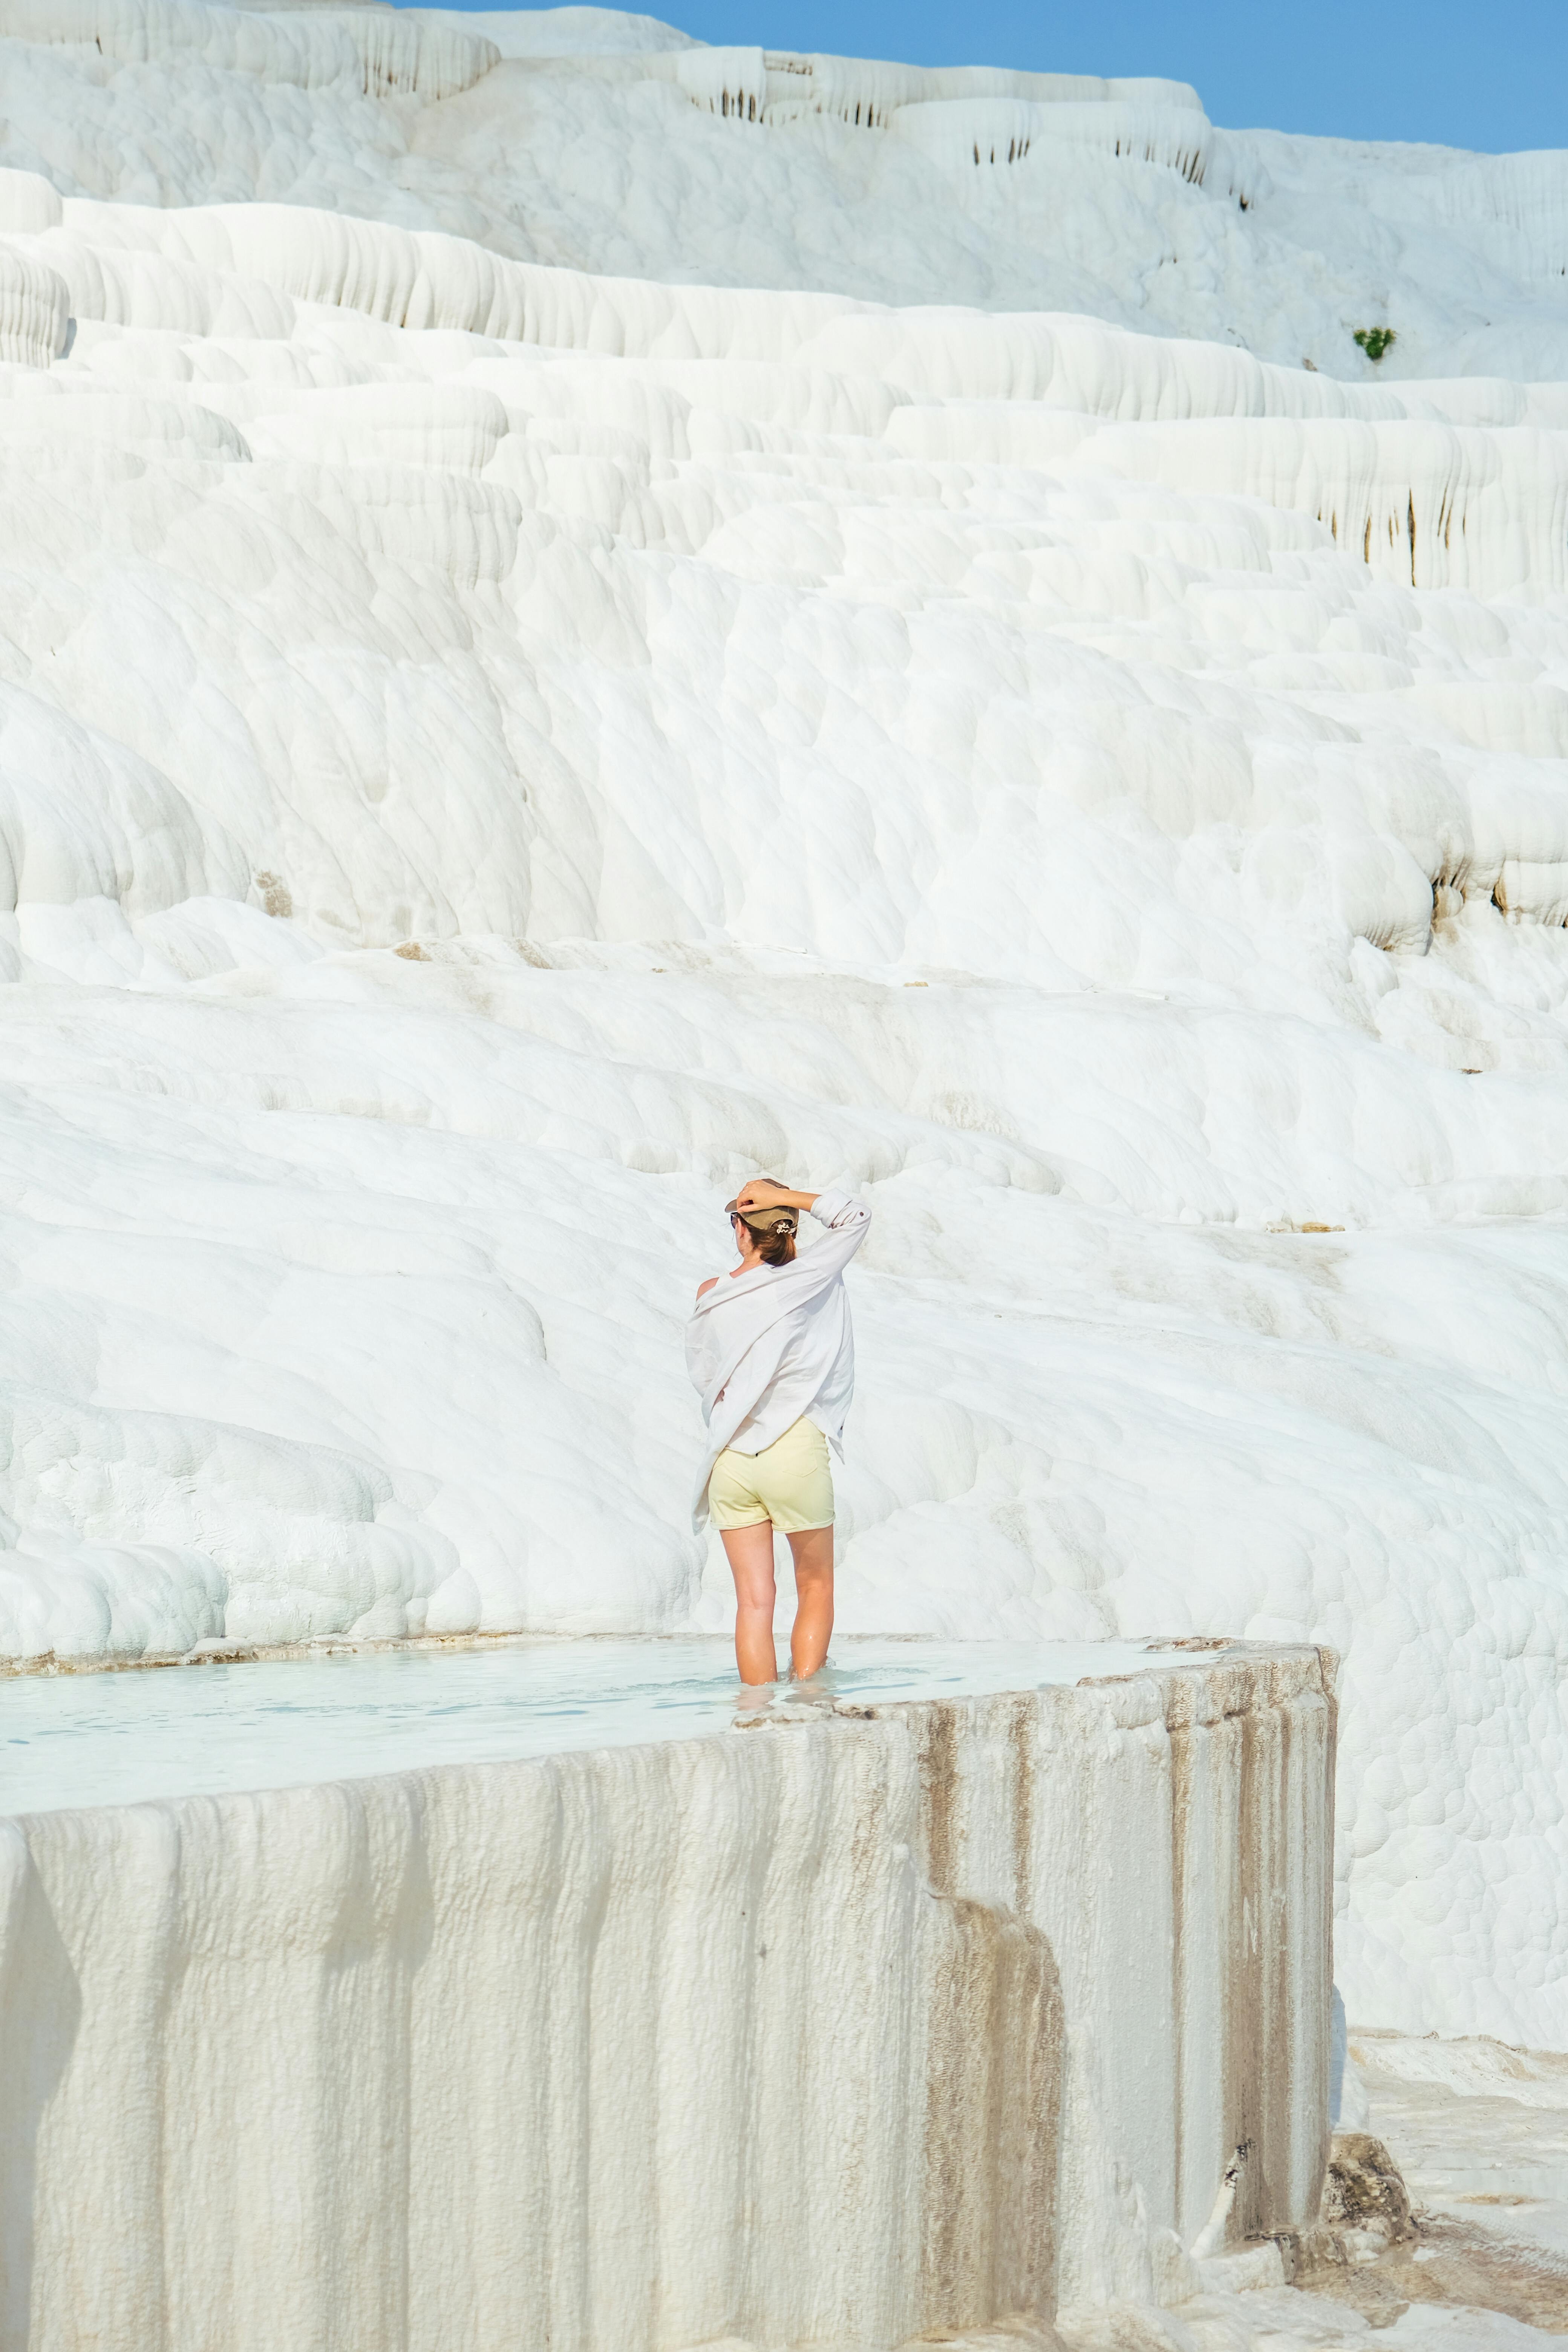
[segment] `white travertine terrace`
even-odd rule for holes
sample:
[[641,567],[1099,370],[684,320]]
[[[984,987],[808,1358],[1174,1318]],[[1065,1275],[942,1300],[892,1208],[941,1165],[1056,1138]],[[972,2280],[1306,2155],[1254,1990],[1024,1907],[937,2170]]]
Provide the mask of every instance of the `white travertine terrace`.
[[[735,1176],[851,1177],[878,1212],[857,1290],[862,1381],[841,1496],[846,1629],[960,1636],[1210,1633],[1331,1640],[1346,1651],[1339,1975],[1355,2019],[1568,2047],[1563,1759],[1568,992],[1568,338],[1562,327],[1563,158],[1478,159],[1215,131],[1184,87],[1045,89],[761,53],[763,120],[724,110],[730,64],[648,21],[577,10],[455,26],[437,12],[231,11],[182,0],[0,0],[9,108],[0,215],[0,1654],[84,1660],[337,1633],[715,1630],[728,1582],[683,1523],[695,1434],[677,1336]],[[1028,152],[982,169],[952,142],[975,111]],[[1399,339],[1375,368],[1350,331],[1388,322]]]
[[356,79],[366,96],[405,94],[438,101],[470,88],[500,60],[500,50],[481,34],[470,33],[448,15],[428,24],[387,8],[335,7],[320,13],[259,14],[200,0],[2,0],[0,37],[93,52],[110,66],[157,61],[253,76],[264,84],[334,89]]
[[[257,1793],[65,1811],[0,1822],[0,2222],[5,2232],[0,2341],[38,2352],[180,2352],[319,2341],[418,2352],[470,2343],[638,2352],[727,2341],[879,2352],[930,2332],[1060,2316],[1066,2344],[1250,2345],[1252,2334],[1203,2294],[1226,2280],[1225,2249],[1312,2221],[1327,2152],[1332,1666],[1310,1650],[1249,1650],[1023,1696],[881,1706],[861,1717],[763,1723],[719,1738]],[[1104,2306],[1170,2306],[1182,2335],[1099,2334]],[[1246,2275],[1282,2275],[1268,2246]]]
[[[481,12],[338,6],[325,0],[267,9],[165,0],[0,0],[8,100],[4,161],[44,172],[65,194],[172,205],[272,198],[463,236],[514,257],[647,278],[821,289],[877,300],[1092,313],[1123,326],[1206,338],[1333,375],[1568,377],[1561,278],[1568,262],[1568,160],[1560,152],[1499,157],[1217,129],[1187,83],[900,63],[701,45],[657,20],[588,7]],[[1398,340],[1376,367],[1351,343],[1352,331],[1389,325]]]

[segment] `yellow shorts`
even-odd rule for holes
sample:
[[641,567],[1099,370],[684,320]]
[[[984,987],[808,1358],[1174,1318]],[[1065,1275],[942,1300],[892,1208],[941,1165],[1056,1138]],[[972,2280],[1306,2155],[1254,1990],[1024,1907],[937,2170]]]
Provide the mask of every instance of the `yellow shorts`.
[[729,1448],[720,1455],[710,1475],[708,1497],[710,1516],[721,1531],[771,1522],[778,1531],[790,1535],[833,1525],[834,1496],[826,1437],[814,1423],[803,1417],[770,1446],[754,1455]]

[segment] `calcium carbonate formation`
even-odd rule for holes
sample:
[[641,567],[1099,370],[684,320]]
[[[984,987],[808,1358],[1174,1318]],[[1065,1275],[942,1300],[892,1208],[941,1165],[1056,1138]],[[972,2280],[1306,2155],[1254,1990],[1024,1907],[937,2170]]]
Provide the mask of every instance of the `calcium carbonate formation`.
[[0,2285],[0,2342],[33,2352],[183,2352],[264,2341],[443,2352],[455,2342],[581,2352],[775,2352],[788,2345],[875,2352],[936,2342],[1008,2352],[1344,2352],[1334,2305],[1287,2294],[1275,2242],[1315,2216],[1328,2147],[1331,1708],[1317,1653],[1274,1649],[1141,1660],[1144,1671],[998,1697],[795,1709],[728,1735],[0,1820],[0,2063],[10,2098],[0,2173],[8,2255]]
[[1345,1649],[1338,1969],[1353,2018],[1568,2045],[1562,1678],[1568,1643],[1568,166],[1217,131],[1190,89],[702,49],[650,20],[582,9],[498,16],[142,0],[0,0],[7,120],[0,194],[0,1650],[79,1659],[344,1632],[719,1629],[729,1580],[685,1526],[696,1432],[678,1339],[696,1282],[723,1261],[726,1192],[753,1169],[868,1190],[878,1223],[856,1282],[862,1366],[842,1501],[841,1625],[851,1633],[1321,1636]]

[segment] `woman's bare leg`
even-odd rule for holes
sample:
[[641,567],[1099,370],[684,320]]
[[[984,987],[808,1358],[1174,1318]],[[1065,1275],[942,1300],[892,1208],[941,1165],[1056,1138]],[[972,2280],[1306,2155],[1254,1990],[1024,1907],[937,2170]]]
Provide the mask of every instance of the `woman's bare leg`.
[[748,1685],[765,1685],[778,1678],[773,1631],[775,1601],[773,1524],[766,1520],[761,1524],[721,1531],[721,1539],[736,1586],[737,1604],[735,1640],[737,1661],[742,1680]]
[[830,1525],[787,1537],[794,1560],[797,1596],[797,1608],[791,1638],[792,1666],[797,1680],[816,1673],[826,1657],[834,1620],[834,1528]]

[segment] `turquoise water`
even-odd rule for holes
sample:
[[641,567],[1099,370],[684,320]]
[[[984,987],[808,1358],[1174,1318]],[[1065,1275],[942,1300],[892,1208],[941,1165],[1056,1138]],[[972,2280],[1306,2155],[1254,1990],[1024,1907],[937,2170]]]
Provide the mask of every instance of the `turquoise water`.
[[[352,1779],[444,1762],[496,1760],[704,1735],[729,1729],[742,1696],[729,1639],[527,1641],[461,1651],[405,1652],[0,1680],[0,1814]],[[835,1696],[898,1699],[1025,1689],[1136,1671],[1151,1660],[1140,1643],[952,1643],[866,1640],[839,1643],[825,1678]]]

